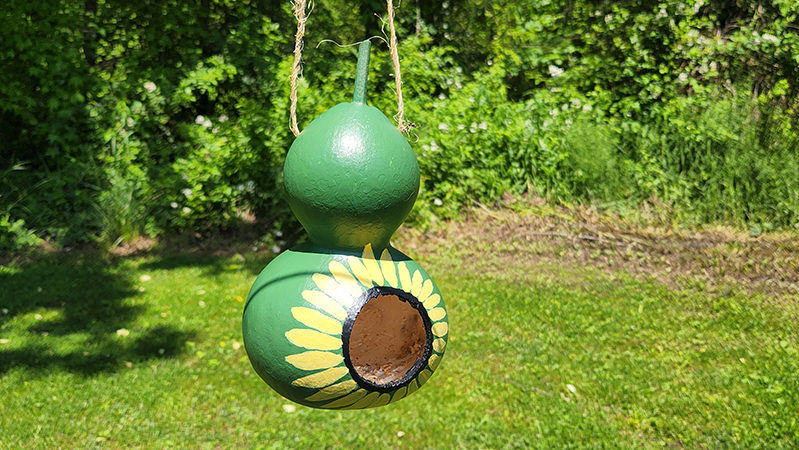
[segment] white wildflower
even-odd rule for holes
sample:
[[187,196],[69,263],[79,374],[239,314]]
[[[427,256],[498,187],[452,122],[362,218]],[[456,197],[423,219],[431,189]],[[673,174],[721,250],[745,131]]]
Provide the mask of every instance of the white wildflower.
[[608,24],[613,20],[613,15],[611,14],[607,14],[604,18],[605,23]]
[[229,118],[227,115],[223,114],[219,117],[219,122],[225,122],[230,119]]
[[478,129],[479,128],[483,130],[486,130],[488,125],[487,124],[484,120],[483,122],[482,122],[478,125]]
[[281,247],[277,245],[273,245],[271,249],[272,253],[273,253],[277,254],[281,252]]
[[684,84],[685,83],[687,82],[688,78],[688,74],[686,73],[680,73],[680,74],[678,77],[679,82]]
[[177,202],[171,202],[170,205],[173,209],[175,209],[179,206]]
[[564,70],[554,65],[549,65],[548,69],[551,77],[556,78],[562,76],[564,72]]
[[202,126],[205,128],[209,128],[213,125],[212,124],[211,120],[206,118],[202,123]]
[[450,130],[448,124],[444,123],[440,123],[438,126],[438,129],[444,131]]
[[187,214],[191,212],[191,209],[188,207],[184,207],[183,206],[182,211]]
[[205,117],[201,115],[197,115],[195,119],[195,123],[199,125],[200,124],[201,124],[205,121]]
[[182,193],[187,197],[192,195],[193,191],[191,189],[187,188],[182,190],[181,189],[181,194]]
[[436,197],[433,201],[434,205],[438,206],[442,206],[443,205],[443,201],[437,198]]
[[458,130],[463,130],[465,127],[465,125],[461,124],[460,123],[457,127]]
[[779,39],[775,36],[767,33],[762,36],[762,40],[774,43],[779,43]]
[[149,93],[153,93],[157,88],[157,86],[152,82],[146,82],[145,84],[144,82],[144,87]]
[[445,94],[443,93],[442,93],[437,97],[441,100],[445,100],[447,98]]

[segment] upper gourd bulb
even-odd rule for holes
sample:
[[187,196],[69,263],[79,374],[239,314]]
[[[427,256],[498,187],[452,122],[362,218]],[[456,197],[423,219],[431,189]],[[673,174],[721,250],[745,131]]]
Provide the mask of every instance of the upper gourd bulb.
[[300,134],[290,148],[284,166],[284,183],[290,206],[314,243],[324,247],[354,249],[370,244],[377,248],[386,247],[392,234],[402,223],[412,208],[419,190],[420,178],[416,156],[405,138],[391,121],[376,108],[366,104],[366,85],[368,73],[370,42],[365,40],[360,46],[353,101],[336,105],[312,121]]

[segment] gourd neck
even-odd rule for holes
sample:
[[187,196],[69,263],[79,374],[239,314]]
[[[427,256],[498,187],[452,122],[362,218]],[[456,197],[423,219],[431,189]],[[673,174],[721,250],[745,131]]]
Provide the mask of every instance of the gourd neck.
[[366,104],[366,90],[368,78],[371,43],[368,39],[360,43],[356,74],[355,79],[355,84],[352,103],[359,104]]

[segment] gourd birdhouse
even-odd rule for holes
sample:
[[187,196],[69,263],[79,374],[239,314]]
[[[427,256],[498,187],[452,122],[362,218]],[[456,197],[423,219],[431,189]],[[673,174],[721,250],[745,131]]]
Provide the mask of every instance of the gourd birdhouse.
[[275,391],[295,402],[312,407],[332,409],[358,409],[385,405],[403,398],[420,388],[431,376],[444,354],[448,337],[447,313],[437,286],[420,265],[390,245],[390,238],[411,210],[419,190],[420,176],[415,154],[402,134],[378,109],[365,104],[370,44],[367,40],[360,45],[353,102],[338,104],[309,123],[291,146],[284,165],[284,184],[291,208],[310,236],[310,241],[283,252],[265,267],[251,288],[243,315],[243,340],[254,369]]

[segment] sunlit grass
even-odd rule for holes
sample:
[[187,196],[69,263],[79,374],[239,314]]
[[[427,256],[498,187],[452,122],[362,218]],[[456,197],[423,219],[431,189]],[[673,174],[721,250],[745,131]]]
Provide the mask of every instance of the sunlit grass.
[[[248,288],[267,259],[254,255],[227,257],[148,257],[106,263],[88,256],[0,268],[0,448],[265,448],[412,448],[794,448],[799,447],[797,333],[798,301],[777,301],[756,295],[709,296],[697,288],[668,288],[658,283],[576,266],[507,266],[507,273],[480,273],[481,264],[470,264],[468,271],[445,255],[414,255],[437,280],[449,308],[451,341],[441,367],[422,390],[395,404],[373,410],[337,412],[285,407],[289,402],[270,390],[251,369],[241,342],[240,319]],[[485,254],[485,266],[501,264]]]

